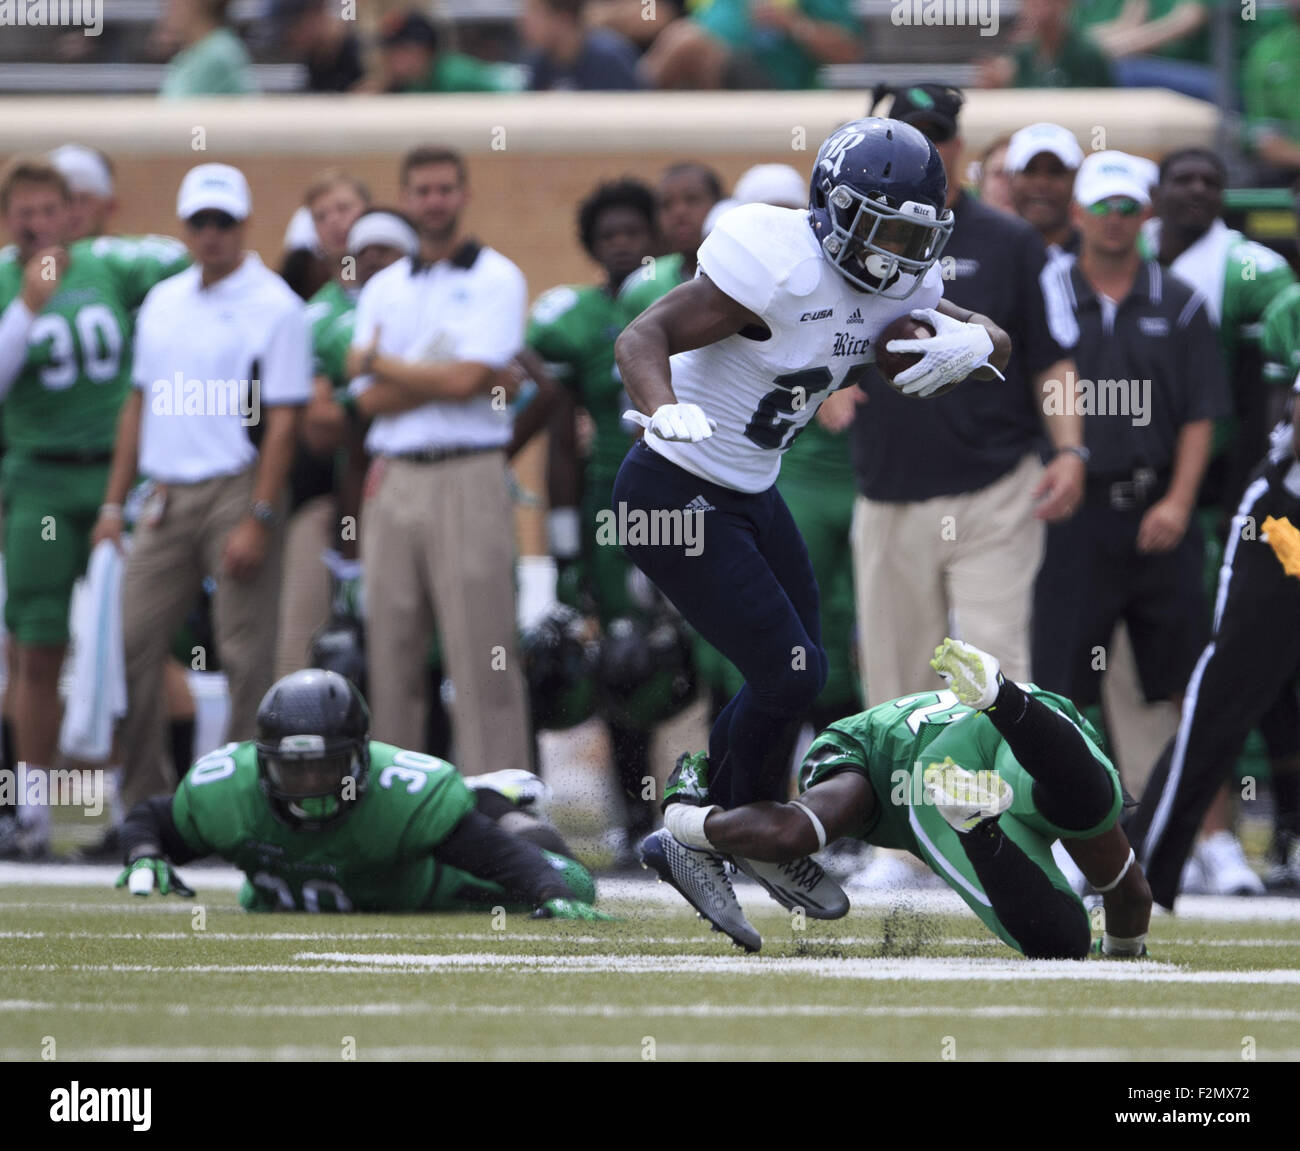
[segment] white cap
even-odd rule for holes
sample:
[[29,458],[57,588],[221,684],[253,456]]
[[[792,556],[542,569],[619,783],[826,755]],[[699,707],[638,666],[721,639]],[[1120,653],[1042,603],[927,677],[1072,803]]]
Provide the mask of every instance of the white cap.
[[796,208],[805,206],[809,198],[808,180],[793,167],[785,164],[760,164],[749,168],[737,181],[732,198],[741,204],[759,202],[777,206]]
[[370,245],[379,245],[396,249],[408,256],[415,256],[419,250],[419,239],[411,225],[401,217],[391,212],[378,210],[365,213],[354,223],[347,237],[347,252],[357,254]]
[[109,167],[102,155],[90,148],[76,144],[66,144],[48,153],[48,159],[63,176],[73,194],[86,193],[102,199],[109,199],[114,195],[113,180]]
[[1060,125],[1048,122],[1038,122],[1021,129],[1012,136],[1008,144],[1004,168],[1009,175],[1023,171],[1036,155],[1049,153],[1057,157],[1067,169],[1077,170],[1083,162],[1084,154],[1073,133]]
[[1150,203],[1148,174],[1135,157],[1119,151],[1108,150],[1089,154],[1078,171],[1074,186],[1074,199],[1085,208],[1109,198],[1120,196],[1132,199],[1144,205]]
[[1159,183],[1159,166],[1153,161],[1145,157],[1130,154],[1129,158],[1137,175],[1141,178],[1148,190]]
[[713,205],[706,216],[701,231],[701,238],[707,237],[711,232],[722,215],[734,208],[740,206],[739,201],[729,198],[724,198]]
[[286,229],[282,246],[284,251],[308,250],[320,254],[322,250],[310,210],[304,206],[300,206],[294,213]]
[[251,212],[251,194],[245,177],[239,170],[229,165],[210,163],[197,166],[189,171],[182,180],[178,196],[177,206],[178,218],[186,221],[203,210],[223,211],[238,220],[246,219]]

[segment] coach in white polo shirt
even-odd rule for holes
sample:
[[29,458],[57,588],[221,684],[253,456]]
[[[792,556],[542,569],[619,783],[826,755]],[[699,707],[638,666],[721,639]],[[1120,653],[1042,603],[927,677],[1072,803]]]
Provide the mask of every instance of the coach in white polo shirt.
[[455,690],[453,721],[456,764],[468,774],[530,765],[525,688],[516,648],[513,509],[507,486],[505,449],[512,433],[511,416],[500,394],[492,396],[496,371],[506,366],[523,345],[527,290],[522,272],[502,254],[460,236],[460,218],[467,199],[465,163],[455,152],[422,147],[406,155],[401,171],[403,209],[420,233],[420,256],[401,260],[375,275],[361,291],[349,361],[360,414],[375,417],[365,443],[375,459],[362,514],[361,549],[367,609],[367,669],[375,737],[405,747],[423,747],[427,651],[435,618],[446,667]]
[[112,470],[94,537],[118,538],[122,506],[137,473],[158,483],[157,494],[145,503],[127,568],[122,601],[129,710],[122,731],[124,806],[174,787],[163,758],[162,673],[169,644],[208,574],[215,576],[214,631],[221,663],[229,679],[231,706],[227,739],[252,739],[257,705],[272,681],[281,562],[284,491],[299,409],[311,396],[310,334],[304,306],[284,282],[242,246],[252,201],[243,174],[227,165],[205,164],[190,170],[179,189],[178,211],[195,264],[151,290],[140,309],[136,325],[132,392],[119,419]]

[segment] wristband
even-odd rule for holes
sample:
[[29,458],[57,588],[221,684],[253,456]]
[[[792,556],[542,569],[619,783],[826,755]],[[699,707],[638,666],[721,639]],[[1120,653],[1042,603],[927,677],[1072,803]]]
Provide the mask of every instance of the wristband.
[[800,809],[810,820],[818,839],[818,851],[823,850],[827,844],[827,836],[824,826],[816,814],[802,802],[796,801],[791,801],[790,806]]
[[568,559],[577,556],[580,550],[580,526],[579,513],[577,507],[557,507],[549,511],[547,523],[550,553],[557,559]]
[[119,520],[123,519],[123,509],[121,504],[115,503],[103,503],[98,510],[99,517],[105,517]]
[[1067,445],[1057,449],[1055,455],[1067,454],[1071,454],[1076,456],[1086,464],[1090,461],[1091,453],[1087,446],[1079,445]]
[[704,832],[704,823],[708,815],[719,808],[713,805],[706,807],[697,807],[682,803],[674,803],[669,806],[665,816],[665,826],[675,839],[684,846],[701,850],[716,850]]
[[1114,890],[1124,878],[1132,866],[1135,861],[1135,854],[1134,849],[1130,848],[1127,860],[1117,876],[1112,882],[1104,886],[1098,886],[1094,885],[1095,890],[1100,894],[1105,894]]

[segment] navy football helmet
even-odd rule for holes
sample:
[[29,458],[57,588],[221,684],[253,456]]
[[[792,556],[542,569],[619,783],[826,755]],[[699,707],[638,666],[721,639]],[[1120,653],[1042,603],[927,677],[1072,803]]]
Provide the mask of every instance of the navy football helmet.
[[919,130],[898,120],[867,118],[850,122],[836,130],[822,144],[813,168],[810,189],[810,221],[825,256],[857,289],[891,299],[904,299],[916,290],[929,268],[936,262],[952,230],[953,213],[945,207],[947,188],[944,164],[932,143]]

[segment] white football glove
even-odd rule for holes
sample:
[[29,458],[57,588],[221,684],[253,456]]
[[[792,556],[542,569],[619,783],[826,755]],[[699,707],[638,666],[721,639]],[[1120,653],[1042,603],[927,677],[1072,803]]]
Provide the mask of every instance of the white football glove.
[[665,441],[694,443],[710,437],[717,426],[716,421],[708,417],[698,405],[690,403],[663,404],[649,417],[638,411],[628,410],[623,413],[623,418],[637,424]]
[[960,322],[933,309],[917,309],[910,313],[912,319],[934,328],[935,336],[926,339],[891,340],[886,347],[887,351],[896,353],[917,352],[924,353],[921,361],[899,373],[892,382],[903,394],[923,397],[964,378],[979,367],[988,366],[988,358],[994,351],[993,341],[983,325]]

